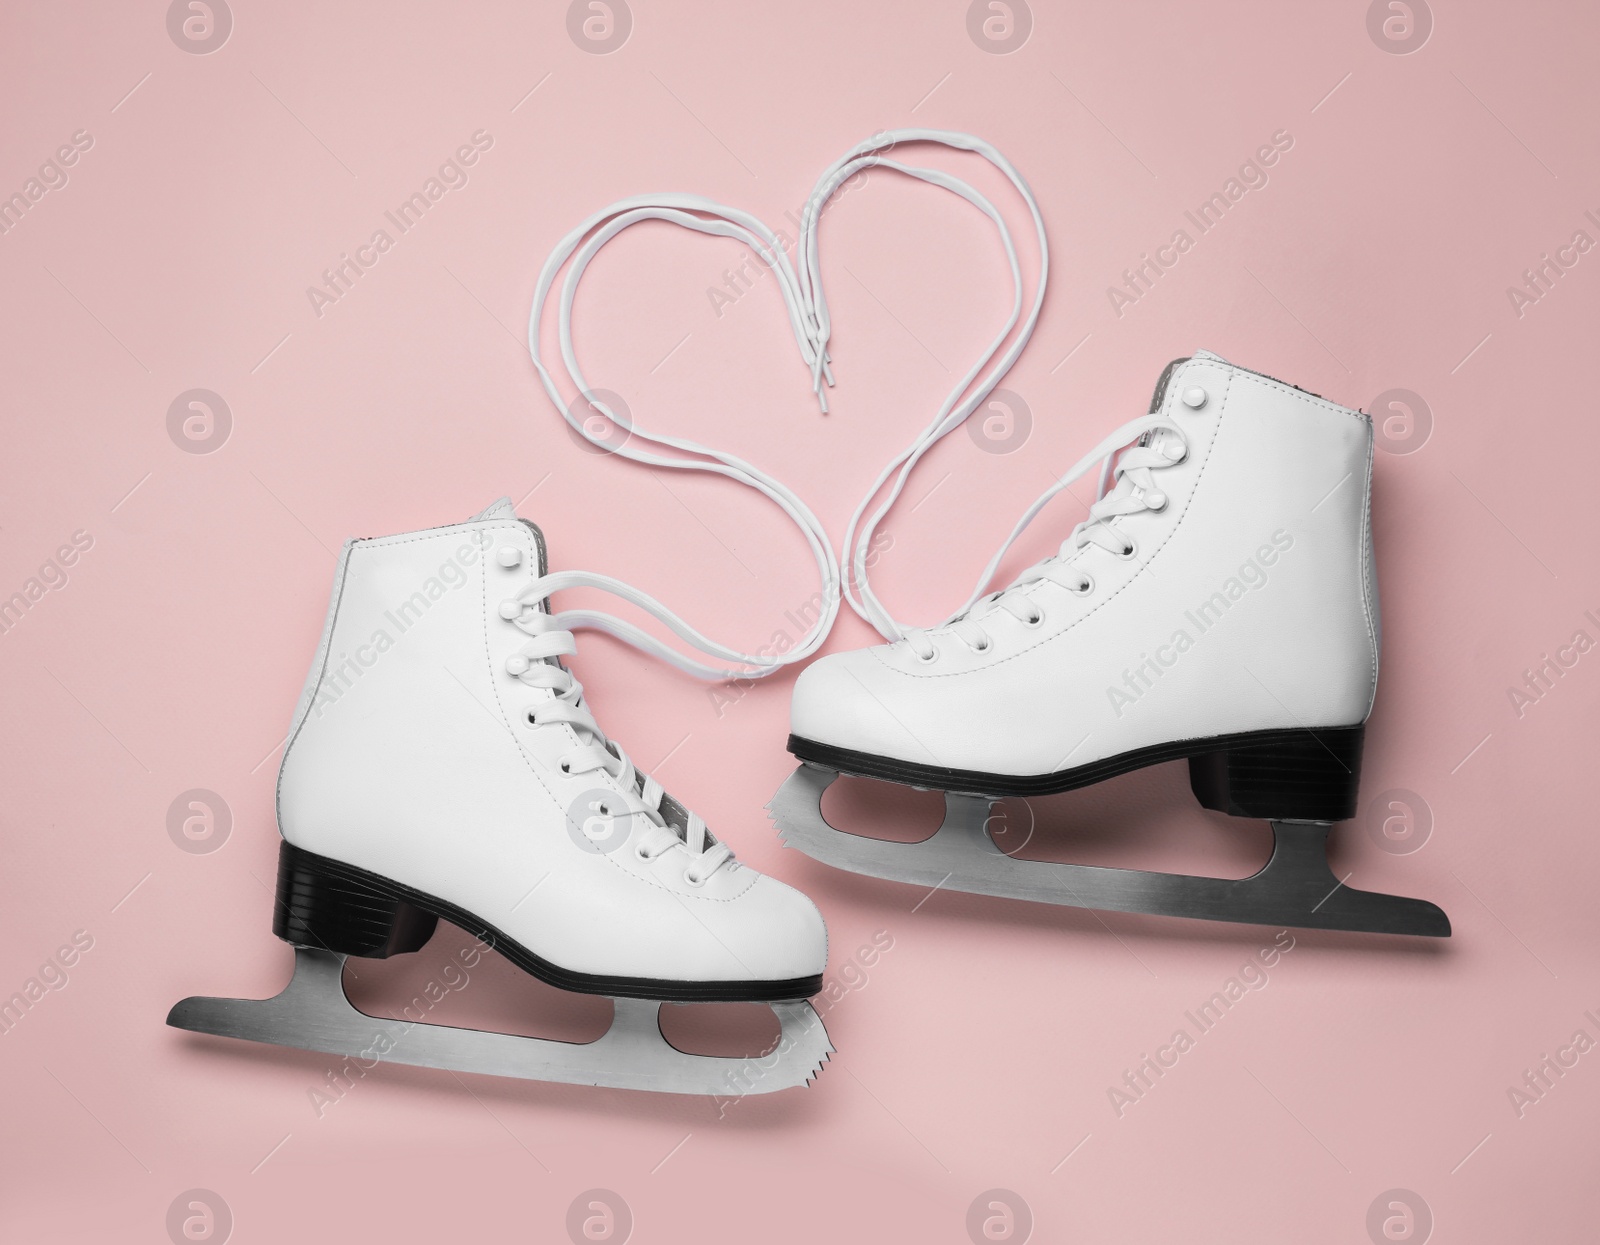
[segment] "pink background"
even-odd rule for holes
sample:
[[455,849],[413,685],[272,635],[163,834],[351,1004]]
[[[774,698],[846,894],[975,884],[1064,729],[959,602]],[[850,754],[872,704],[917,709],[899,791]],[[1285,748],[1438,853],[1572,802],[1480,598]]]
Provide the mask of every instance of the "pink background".
[[[1024,47],[998,56],[974,44],[961,2],[760,6],[635,0],[631,38],[607,56],[577,46],[560,3],[447,6],[234,2],[232,37],[208,56],[176,46],[161,3],[6,3],[0,23],[0,194],[11,195],[79,129],[94,143],[0,241],[6,448],[0,468],[0,597],[19,590],[76,530],[94,543],[1,642],[0,828],[5,838],[0,997],[19,989],[80,929],[94,944],[0,1042],[6,1120],[0,1233],[7,1241],[162,1242],[173,1198],[199,1187],[227,1202],[238,1242],[471,1239],[565,1241],[567,1206],[588,1188],[617,1193],[641,1241],[965,1241],[972,1199],[1000,1187],[1027,1202],[1038,1241],[1363,1241],[1373,1199],[1399,1187],[1431,1206],[1436,1241],[1575,1241],[1593,1233],[1600,1053],[1586,1054],[1519,1118],[1507,1091],[1581,1029],[1600,1040],[1594,760],[1600,653],[1584,657],[1519,718],[1507,690],[1600,612],[1588,361],[1600,310],[1600,253],[1585,257],[1519,318],[1506,290],[1600,212],[1594,11],[1578,4],[1437,3],[1428,43],[1396,56],[1369,37],[1363,2],[1044,6]],[[879,127],[962,128],[996,143],[1032,181],[1050,228],[1054,279],[1035,340],[1006,384],[1032,409],[1032,437],[1006,455],[951,436],[891,517],[881,590],[901,616],[929,622],[954,607],[1023,504],[1111,427],[1142,412],[1161,366],[1202,346],[1355,407],[1399,387],[1425,398],[1432,434],[1377,456],[1375,514],[1387,646],[1359,819],[1338,831],[1335,866],[1357,885],[1435,899],[1456,923],[1449,943],[1307,933],[1225,1020],[1119,1118],[1107,1091],[1274,936],[1273,931],[1046,908],[915,890],[840,875],[780,847],[761,809],[792,765],[783,748],[791,677],[758,686],[720,712],[707,688],[594,636],[575,662],[603,724],[754,864],[809,891],[830,921],[833,977],[856,982],[826,1017],[839,1053],[812,1089],[732,1105],[381,1067],[318,1119],[308,1097],[334,1059],[181,1035],[161,1022],[183,994],[268,995],[287,977],[289,951],[269,934],[276,752],[316,639],[339,542],[460,520],[506,493],[548,534],[555,567],[607,571],[658,595],[719,637],[758,646],[816,589],[800,538],[752,494],[580,452],[537,386],[522,340],[535,273],[557,238],[595,207],[645,190],[699,191],[780,224],[826,164]],[[579,304],[579,342],[593,382],[625,394],[639,422],[729,446],[798,487],[835,534],[878,465],[921,425],[1003,316],[1011,291],[987,223],[953,197],[879,173],[829,213],[822,252],[836,319],[834,414],[818,416],[770,283],[716,317],[706,294],[742,248],[651,226],[629,232],[594,264]],[[1039,855],[1244,874],[1264,851],[1265,827],[1198,811],[1177,765],[1037,804]],[[478,129],[494,140],[469,177],[319,318],[305,292]],[[1138,303],[1115,315],[1106,292],[1279,129],[1295,139],[1272,173]],[[605,1012],[494,965],[451,1005],[468,1021],[556,1033],[594,1031]],[[181,453],[165,427],[169,403],[197,386],[223,395],[234,427],[214,453]],[[234,824],[219,851],[182,852],[166,831],[169,805],[192,787],[217,792]],[[1404,790],[1433,832],[1411,855],[1381,850],[1370,809],[1387,790]],[[453,935],[362,980],[375,1006],[442,964]],[[1047,553],[1077,517],[1067,501],[1034,528],[1009,570]],[[927,154],[980,180],[1024,230],[1018,202],[975,160]],[[862,977],[850,962],[876,934],[894,944]],[[874,638],[848,615],[830,648]]]

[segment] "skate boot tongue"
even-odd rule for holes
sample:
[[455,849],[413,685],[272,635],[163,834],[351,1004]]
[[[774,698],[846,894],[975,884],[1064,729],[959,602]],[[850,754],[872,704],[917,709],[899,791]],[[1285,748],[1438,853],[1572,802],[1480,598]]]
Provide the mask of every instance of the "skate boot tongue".
[[509,497],[503,496],[480,513],[469,518],[467,522],[475,522],[499,519],[516,519],[515,509]]

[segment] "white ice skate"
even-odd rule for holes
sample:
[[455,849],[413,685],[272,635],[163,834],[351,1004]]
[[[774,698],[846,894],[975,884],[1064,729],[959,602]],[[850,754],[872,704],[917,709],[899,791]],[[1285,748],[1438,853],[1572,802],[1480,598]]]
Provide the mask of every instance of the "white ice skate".
[[[1350,889],[1329,870],[1324,849],[1330,825],[1355,812],[1364,723],[1372,705],[1378,669],[1379,621],[1369,515],[1372,433],[1368,417],[1202,352],[1166,367],[1148,414],[1113,433],[1025,515],[1012,540],[1054,493],[1121,450],[1104,493],[1054,556],[1030,568],[1005,590],[984,595],[1000,551],[965,610],[940,627],[902,630],[898,642],[822,658],[802,673],[794,693],[789,749],[803,762],[768,806],[784,842],[832,866],[904,883],[1091,908],[1265,924],[1447,936],[1449,919],[1432,903]],[[1003,854],[986,831],[992,801],[1065,791],[1159,762],[1188,759],[1192,791],[1205,808],[1271,821],[1277,841],[1269,863],[1250,879],[1230,880],[1023,860]],[[933,838],[919,843],[888,842],[840,832],[822,818],[821,794],[841,772],[946,792],[946,817]]]
[[[171,1009],[169,1025],[341,1055],[542,1080],[696,1094],[764,1093],[809,1082],[832,1050],[820,1019],[805,999],[819,991],[826,955],[825,926],[814,904],[797,892],[738,863],[702,822],[640,773],[594,721],[561,657],[576,651],[572,633],[546,606],[564,577],[548,575],[542,534],[503,501],[463,524],[347,544],[341,556],[323,637],[298,707],[279,777],[281,848],[274,932],[295,946],[295,974],[285,992],[267,1001],[190,997]],[[567,990],[615,997],[615,1022],[601,1039],[587,1045],[372,1017],[354,1009],[343,993],[340,970],[346,956],[384,957],[421,948],[441,917],[467,931],[537,978]],[[751,1060],[686,1054],[668,1044],[657,1026],[659,1002],[756,1001],[769,1003],[782,1024],[775,1050]]]

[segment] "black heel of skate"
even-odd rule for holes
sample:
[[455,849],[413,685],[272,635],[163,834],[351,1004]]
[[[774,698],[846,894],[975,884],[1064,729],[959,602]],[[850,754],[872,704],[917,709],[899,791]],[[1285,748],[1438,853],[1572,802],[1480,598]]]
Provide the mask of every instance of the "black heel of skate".
[[1339,822],[1353,817],[1356,813],[1364,726],[1268,731],[1229,742],[1224,749],[1189,757],[1191,789],[1203,807],[1232,815],[1275,821]]
[[378,958],[419,950],[433,934],[438,918],[380,890],[342,870],[335,861],[298,849],[285,841],[281,844],[273,925],[273,934],[292,944],[348,955]]

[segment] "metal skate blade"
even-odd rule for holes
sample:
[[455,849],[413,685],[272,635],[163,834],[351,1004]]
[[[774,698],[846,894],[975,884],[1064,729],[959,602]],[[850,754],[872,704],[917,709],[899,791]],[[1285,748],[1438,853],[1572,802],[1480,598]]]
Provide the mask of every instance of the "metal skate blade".
[[1238,880],[1018,859],[1000,852],[985,828],[991,803],[986,797],[946,793],[946,817],[933,837],[916,844],[877,840],[838,831],[821,814],[822,795],[839,774],[803,764],[786,781],[766,807],[784,843],[826,864],[859,874],[918,886],[1086,908],[1242,923],[1447,937],[1451,931],[1447,914],[1429,901],[1348,889],[1328,868],[1325,851],[1328,823],[1272,822],[1275,841],[1272,857],[1257,874]]
[[782,1026],[778,1042],[769,1054],[745,1058],[712,1057],[680,1052],[660,1034],[658,1002],[616,997],[613,1024],[598,1040],[584,1044],[369,1016],[349,1003],[342,984],[343,954],[296,946],[294,974],[282,993],[263,1001],[192,996],[175,1004],[167,1018],[168,1025],[191,1031],[269,1043],[359,1059],[365,1068],[384,1062],[553,1082],[723,1097],[766,1093],[810,1083],[833,1050],[820,1017],[807,1001],[770,1003]]

